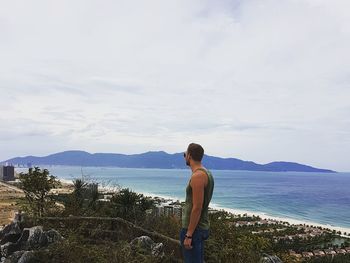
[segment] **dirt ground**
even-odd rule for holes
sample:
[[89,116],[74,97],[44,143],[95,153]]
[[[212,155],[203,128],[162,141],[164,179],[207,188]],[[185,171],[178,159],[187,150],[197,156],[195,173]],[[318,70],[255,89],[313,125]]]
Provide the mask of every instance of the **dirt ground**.
[[[10,223],[13,219],[15,214],[19,209],[16,204],[18,199],[25,196],[22,190],[10,184],[6,183],[0,181],[0,228],[5,225]],[[61,186],[59,188],[50,190],[52,194],[65,194],[73,192],[73,187],[71,183],[67,183],[61,182]]]
[[16,203],[17,199],[24,196],[23,192],[19,189],[6,183],[0,182],[0,227],[7,224],[11,222],[14,217],[15,212],[18,211],[18,206],[17,208]]

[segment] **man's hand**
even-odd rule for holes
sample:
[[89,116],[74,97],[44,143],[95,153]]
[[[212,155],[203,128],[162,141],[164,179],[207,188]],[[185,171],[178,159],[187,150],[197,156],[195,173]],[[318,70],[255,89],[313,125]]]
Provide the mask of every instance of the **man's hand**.
[[185,249],[192,249],[192,244],[191,246],[192,242],[192,239],[185,237],[184,241],[184,245]]

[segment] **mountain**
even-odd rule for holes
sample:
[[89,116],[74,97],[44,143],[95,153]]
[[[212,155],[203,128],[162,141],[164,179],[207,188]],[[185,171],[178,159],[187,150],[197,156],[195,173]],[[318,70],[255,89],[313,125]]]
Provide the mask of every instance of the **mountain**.
[[[25,165],[29,164],[36,165],[57,165],[80,166],[124,167],[131,168],[141,168],[180,169],[186,168],[183,157],[183,153],[169,154],[163,151],[152,151],[144,153],[131,155],[110,153],[96,153],[92,154],[84,151],[66,151],[42,157],[31,156],[23,157],[17,157],[1,162],[2,164],[7,163],[18,165]],[[203,159],[203,165],[210,169],[225,170],[239,170],[262,171],[274,171],[278,172],[285,171],[310,172],[336,172],[328,169],[321,169],[301,164],[290,162],[273,162],[266,164],[258,164],[251,161],[245,161],[234,158],[223,158],[205,155]]]

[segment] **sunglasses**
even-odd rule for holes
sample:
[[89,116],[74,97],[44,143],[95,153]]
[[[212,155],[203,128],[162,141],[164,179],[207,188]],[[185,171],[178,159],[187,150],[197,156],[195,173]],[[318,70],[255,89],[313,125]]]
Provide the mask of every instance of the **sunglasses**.
[[183,156],[186,157],[186,152],[185,153],[184,151]]

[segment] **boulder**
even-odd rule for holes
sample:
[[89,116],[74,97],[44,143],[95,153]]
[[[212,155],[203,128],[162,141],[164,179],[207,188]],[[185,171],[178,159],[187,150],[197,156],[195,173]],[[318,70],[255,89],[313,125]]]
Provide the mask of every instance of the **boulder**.
[[23,250],[27,249],[28,245],[27,243],[29,236],[30,231],[29,228],[24,228],[20,237],[17,242],[20,246],[22,250]]
[[259,263],[284,263],[276,256],[269,255],[267,254],[263,254],[262,258],[260,259]]
[[42,226],[37,226],[30,228],[24,228],[22,232],[18,224],[19,223],[14,222],[9,225],[5,226],[5,228],[1,230],[0,235],[3,238],[0,238],[0,262],[12,263],[13,262],[25,263],[30,261],[30,259],[34,256],[34,252],[30,250],[40,249],[45,247],[50,244],[54,243],[63,239],[59,232],[55,230],[43,231]]
[[153,241],[150,237],[146,236],[141,236],[132,240],[130,243],[132,249],[135,253],[138,249],[141,249],[148,254],[158,257],[163,257],[164,255],[164,247],[163,243],[157,243]]
[[17,263],[22,256],[25,252],[26,251],[17,251],[15,252],[10,256],[8,258],[4,259],[4,263]]
[[18,244],[10,242],[9,242],[5,244],[0,246],[0,250],[1,256],[6,257],[7,257],[14,253],[14,252],[19,250],[20,246]]
[[34,249],[38,249],[47,245],[47,238],[45,234],[44,233],[42,226],[36,226],[29,229],[29,234],[27,242],[27,249],[30,250]]
[[0,245],[10,242],[15,243],[21,235],[21,229],[18,223],[16,221],[5,226],[0,232]]
[[50,244],[54,243],[63,239],[59,232],[55,230],[43,231],[43,228],[40,226],[34,226],[36,227],[29,228],[25,228],[22,232],[22,234],[17,243],[19,244],[22,250],[32,250],[42,248]]
[[159,257],[163,257],[164,255],[164,247],[163,243],[154,243],[152,247],[151,255],[152,254],[154,256]]
[[28,251],[24,252],[20,259],[19,259],[17,263],[28,263],[32,260],[30,259],[33,259],[35,255],[34,256],[34,251]]
[[3,263],[28,263],[33,259],[34,255],[34,251],[18,251],[9,257],[5,259]]
[[21,230],[18,223],[17,222],[13,222],[9,224],[4,227],[0,232],[0,239],[3,238],[4,235],[9,234],[17,234],[21,233]]
[[154,244],[154,242],[150,237],[146,236],[141,236],[134,239],[130,242],[131,248],[135,249],[136,248],[140,248],[145,250],[151,252],[152,248],[152,247]]

